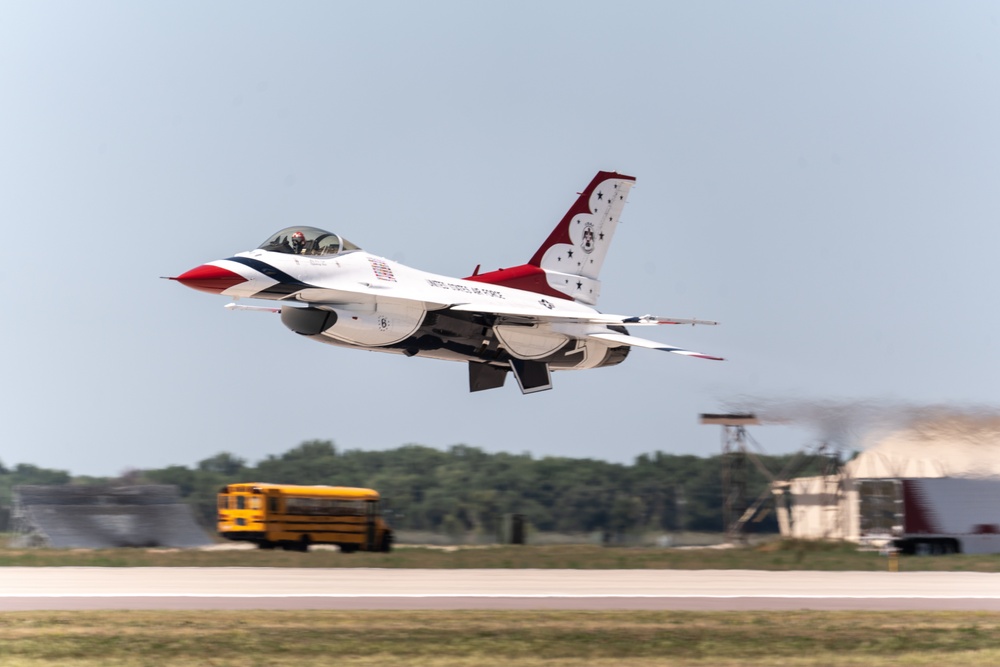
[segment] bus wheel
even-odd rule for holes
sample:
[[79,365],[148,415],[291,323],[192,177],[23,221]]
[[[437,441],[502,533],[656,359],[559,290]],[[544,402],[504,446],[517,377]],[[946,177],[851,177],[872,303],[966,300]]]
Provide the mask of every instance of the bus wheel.
[[257,543],[258,549],[265,550],[272,550],[277,546],[273,542],[265,540]]
[[393,539],[392,532],[386,531],[382,537],[381,543],[379,547],[379,551],[386,553],[391,552],[392,548]]
[[339,545],[341,553],[355,553],[358,549],[358,545],[353,543],[347,543],[343,544]]

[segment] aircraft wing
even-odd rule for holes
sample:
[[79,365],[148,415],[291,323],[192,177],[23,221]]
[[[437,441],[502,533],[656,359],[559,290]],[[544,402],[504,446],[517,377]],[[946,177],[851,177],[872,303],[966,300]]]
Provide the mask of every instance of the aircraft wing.
[[[408,298],[397,291],[379,290],[377,286],[359,283],[357,290],[317,288],[311,287],[299,291],[290,298],[281,300],[286,304],[299,304],[315,307],[327,306],[331,308],[362,313],[373,313],[379,304],[393,303],[420,306],[429,311],[437,310],[448,307],[447,303],[434,302],[420,299],[418,295]],[[234,303],[230,303],[224,307],[233,311],[245,311],[281,313],[282,307],[254,306]]]
[[431,301],[427,300],[425,294],[397,288],[388,288],[380,285],[368,283],[358,283],[355,289],[334,289],[310,287],[297,292],[293,300],[313,305],[346,306],[364,307],[372,306],[377,302],[421,303],[426,310],[436,310],[448,307],[448,303]]
[[478,312],[495,315],[512,320],[528,322],[549,322],[633,326],[648,326],[665,324],[718,325],[716,321],[693,319],[660,317],[651,315],[631,316],[597,313],[585,313],[559,312],[555,309],[549,311],[543,307],[534,308],[493,306],[487,311],[479,304],[460,303],[449,306],[448,310],[463,312]]
[[661,343],[624,334],[609,332],[607,333],[591,333],[586,337],[610,342],[632,346],[658,350],[689,356],[713,360],[724,360],[723,358],[683,349]]

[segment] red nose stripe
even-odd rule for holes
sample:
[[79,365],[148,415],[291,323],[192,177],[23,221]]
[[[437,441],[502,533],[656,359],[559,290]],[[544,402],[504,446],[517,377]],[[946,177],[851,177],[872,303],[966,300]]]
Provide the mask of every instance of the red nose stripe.
[[214,265],[202,265],[184,273],[174,279],[188,287],[201,291],[218,294],[231,287],[246,282],[245,278],[236,273]]

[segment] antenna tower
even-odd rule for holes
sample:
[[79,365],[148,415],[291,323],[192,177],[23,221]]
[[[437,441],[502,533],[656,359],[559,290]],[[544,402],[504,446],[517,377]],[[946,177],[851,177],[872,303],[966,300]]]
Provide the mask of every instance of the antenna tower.
[[749,439],[745,426],[761,423],[753,413],[700,414],[701,424],[722,425],[722,468],[723,524],[727,538],[731,541],[744,540],[743,527],[756,511],[761,503],[757,502],[750,506],[747,499],[747,462],[750,458],[759,467],[764,467],[746,445]]

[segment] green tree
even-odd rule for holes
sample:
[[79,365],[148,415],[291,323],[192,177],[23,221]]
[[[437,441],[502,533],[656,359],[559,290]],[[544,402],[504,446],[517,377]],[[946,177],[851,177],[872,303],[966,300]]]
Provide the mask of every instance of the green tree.
[[[383,451],[339,451],[330,440],[311,440],[252,465],[226,451],[199,462],[193,470],[180,465],[144,472],[149,481],[176,485],[206,525],[214,526],[216,494],[224,484],[251,481],[300,484],[323,484],[377,488],[394,515],[396,528],[495,534],[503,514],[522,513],[537,531],[602,532],[613,535],[646,530],[722,531],[722,457],[677,456],[657,451],[637,457],[632,465],[565,457],[532,458],[529,454],[489,453],[467,445],[456,445],[445,451],[414,444]],[[775,474],[793,469],[803,474],[819,474],[831,464],[829,457],[760,457],[761,464]],[[24,483],[59,483],[69,477],[60,471],[47,471],[23,464],[0,476],[0,492],[16,478]],[[747,502],[769,491],[770,477],[750,465],[747,469]],[[777,531],[772,512],[764,521],[751,524],[753,530]]]
[[226,476],[232,476],[241,474],[246,467],[246,460],[236,456],[228,452],[221,452],[221,453],[203,460],[198,463],[198,471]]

